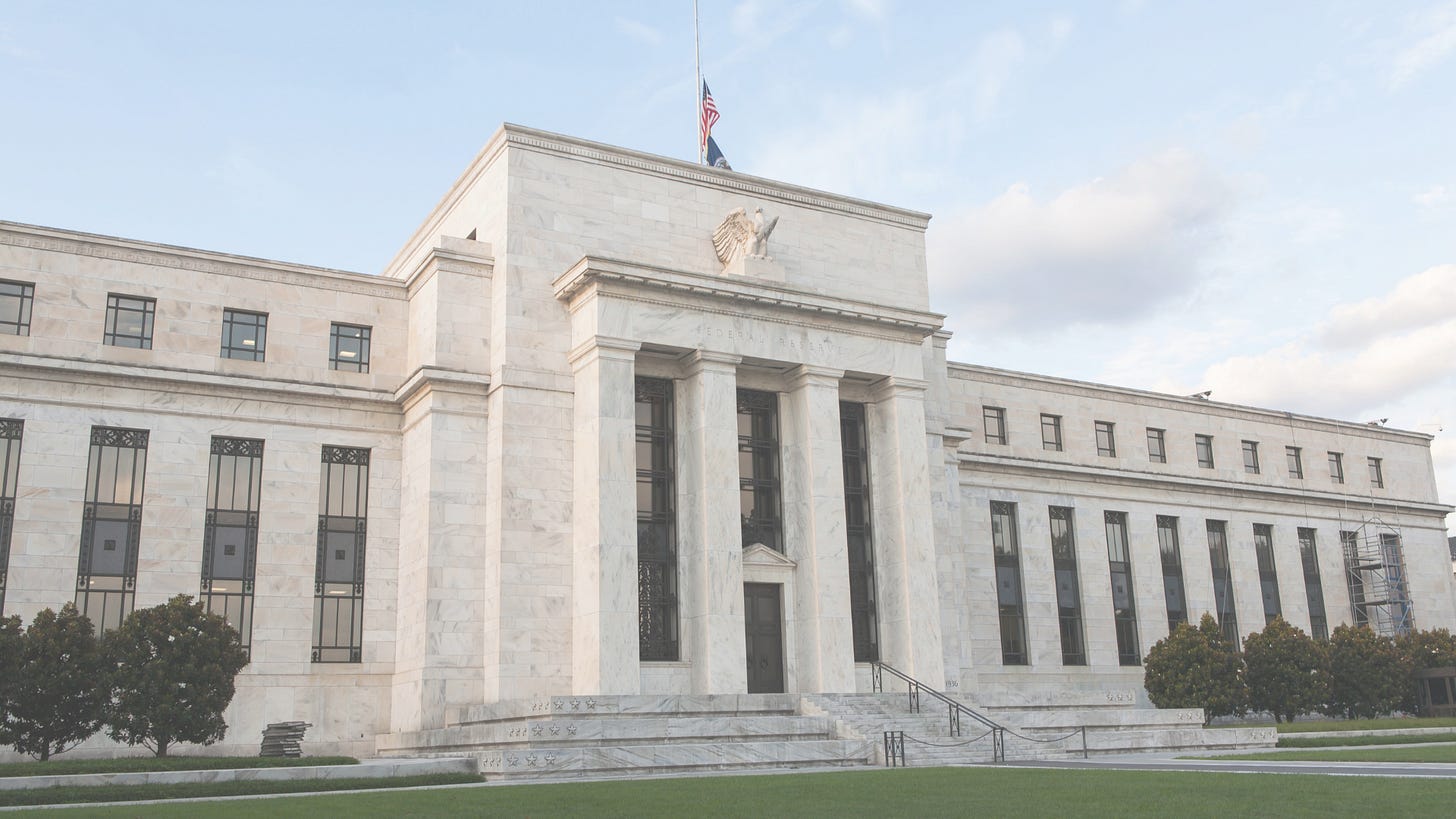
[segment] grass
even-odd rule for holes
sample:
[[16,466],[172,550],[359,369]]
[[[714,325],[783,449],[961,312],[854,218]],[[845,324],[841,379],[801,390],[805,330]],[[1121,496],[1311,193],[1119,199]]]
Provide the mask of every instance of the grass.
[[[1296,750],[1241,754],[1217,755],[1217,759],[1253,760],[1277,762],[1282,761],[1322,761],[1456,763],[1456,745],[1432,745],[1421,747],[1377,748],[1363,748],[1332,750]],[[1449,782],[1446,787],[1451,788]]]
[[313,817],[335,815],[351,817],[462,816],[638,818],[662,817],[819,817],[1024,816],[1219,817],[1238,816],[1325,817],[1333,815],[1388,814],[1397,804],[1402,815],[1445,815],[1450,811],[1451,783],[1437,780],[1211,773],[1002,768],[909,769],[486,787],[257,800],[112,809],[89,808],[83,813],[61,810],[61,815],[176,817]]
[[[64,804],[81,804],[161,799],[297,793],[361,789],[382,789],[481,782],[480,777],[472,774],[437,774],[420,776],[387,778],[317,779],[270,781],[255,780],[209,783],[79,786],[0,791],[0,807]],[[190,813],[177,815],[197,815],[197,806],[191,805]],[[147,815],[153,815],[153,806],[148,806]],[[260,804],[269,805],[275,804],[270,800]]]
[[358,760],[351,757],[305,757],[297,758],[275,757],[264,758],[260,757],[177,756],[164,758],[148,757],[133,757],[112,759],[36,761],[0,764],[0,777],[18,777],[87,774],[254,768],[292,767],[321,765],[356,765]]
[[1381,730],[1443,727],[1448,728],[1456,728],[1456,718],[1446,717],[1389,717],[1373,719],[1305,721],[1291,723],[1285,723],[1275,726],[1280,734],[1295,733],[1333,731]]
[[1304,748],[1389,745],[1398,744],[1445,743],[1456,742],[1456,732],[1451,733],[1402,735],[1386,735],[1339,737],[1314,737],[1284,736],[1279,739],[1277,745],[1281,748]]

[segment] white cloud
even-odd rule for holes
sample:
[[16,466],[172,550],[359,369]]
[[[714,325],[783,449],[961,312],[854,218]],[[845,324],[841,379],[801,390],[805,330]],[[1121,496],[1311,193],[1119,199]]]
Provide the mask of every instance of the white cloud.
[[1012,29],[1001,29],[981,39],[973,59],[973,106],[978,117],[985,118],[993,112],[1014,72],[1026,58],[1026,45],[1020,34]]
[[1450,2],[1433,8],[1416,18],[1410,28],[1419,34],[1419,39],[1399,51],[1394,57],[1391,75],[1391,86],[1396,89],[1406,86],[1423,74],[1439,65],[1456,53],[1456,2]]
[[1303,244],[1319,244],[1335,239],[1345,232],[1346,220],[1344,214],[1338,209],[1324,205],[1309,203],[1298,203],[1285,208],[1277,217],[1287,229],[1289,237],[1293,242]]
[[1435,208],[1443,206],[1452,201],[1451,193],[1445,185],[1437,184],[1414,196],[1412,201],[1422,208]]
[[845,4],[851,12],[871,20],[880,20],[884,18],[888,9],[888,0],[846,0]]
[[[1277,407],[1349,419],[1404,401],[1416,394],[1433,389],[1450,391],[1456,384],[1456,266],[1445,264],[1404,279],[1388,295],[1334,307],[1327,318],[1307,339],[1299,339],[1258,354],[1232,357],[1208,367],[1202,381],[1225,401]],[[1410,426],[1414,419],[1399,422]]]
[[614,19],[616,29],[631,38],[647,45],[659,45],[662,41],[662,34],[658,29],[636,20],[620,17]]
[[1060,48],[1070,37],[1074,28],[1074,22],[1070,17],[1062,16],[1056,16],[1051,20],[1050,27],[1051,43],[1053,48]]
[[1219,231],[1232,201],[1228,186],[1187,151],[1172,150],[1138,161],[1112,175],[1061,192],[1047,200],[1038,200],[1026,184],[1017,184],[984,206],[933,221],[928,238],[932,284],[937,291],[937,303],[979,330],[1032,334],[1070,324],[1109,324],[1148,314],[1167,298],[1190,290],[1202,273],[1202,258]]

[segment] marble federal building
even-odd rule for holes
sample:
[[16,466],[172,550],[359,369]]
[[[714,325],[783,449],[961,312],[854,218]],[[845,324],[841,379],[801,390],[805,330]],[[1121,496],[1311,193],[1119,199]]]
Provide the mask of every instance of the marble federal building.
[[14,223],[0,224],[0,607],[25,618],[73,600],[104,630],[133,610],[187,592],[229,618],[250,650],[221,752],[253,753],[264,723],[306,719],[310,750],[373,755],[380,737],[439,728],[459,709],[543,696],[867,692],[874,659],[981,706],[1095,701],[1145,705],[1139,658],[1175,624],[1213,611],[1231,635],[1257,630],[1276,614],[1314,635],[1355,620],[1386,630],[1456,626],[1456,599],[1428,435],[946,361],[943,319],[929,303],[924,237],[929,215],[510,125],[500,129],[380,275],[365,275]]

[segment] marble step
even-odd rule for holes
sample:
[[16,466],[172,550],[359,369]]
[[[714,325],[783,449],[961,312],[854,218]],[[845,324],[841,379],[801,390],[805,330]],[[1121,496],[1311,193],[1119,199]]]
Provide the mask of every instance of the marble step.
[[530,719],[563,717],[580,718],[653,715],[672,716],[714,716],[786,715],[796,713],[798,696],[783,694],[742,694],[700,695],[686,694],[682,695],[632,695],[556,696],[476,705],[452,710],[447,719],[448,725],[517,721]]
[[860,740],[825,740],[761,742],[575,747],[525,751],[485,751],[474,754],[481,772],[488,777],[531,779],[561,779],[623,775],[637,776],[655,774],[734,770],[861,766],[873,764],[875,752],[870,743]]
[[832,730],[829,721],[823,717],[770,715],[738,716],[719,716],[584,718],[543,718],[510,722],[476,723],[422,731],[385,735],[377,738],[378,753],[399,755],[415,751],[436,752],[477,749],[483,746],[540,749],[558,746],[655,744],[691,743],[709,740],[726,743],[775,740],[818,739],[830,738]]

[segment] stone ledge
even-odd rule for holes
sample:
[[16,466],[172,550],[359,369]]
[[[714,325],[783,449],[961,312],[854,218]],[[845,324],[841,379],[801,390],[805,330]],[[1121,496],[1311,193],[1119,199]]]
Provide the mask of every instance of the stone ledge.
[[331,780],[365,778],[386,778],[455,773],[477,773],[475,759],[467,757],[445,757],[432,759],[401,759],[365,760],[356,765],[337,765],[199,770],[32,776],[0,778],[0,790],[11,790],[83,786],[204,783],[243,781],[289,781],[313,779]]

